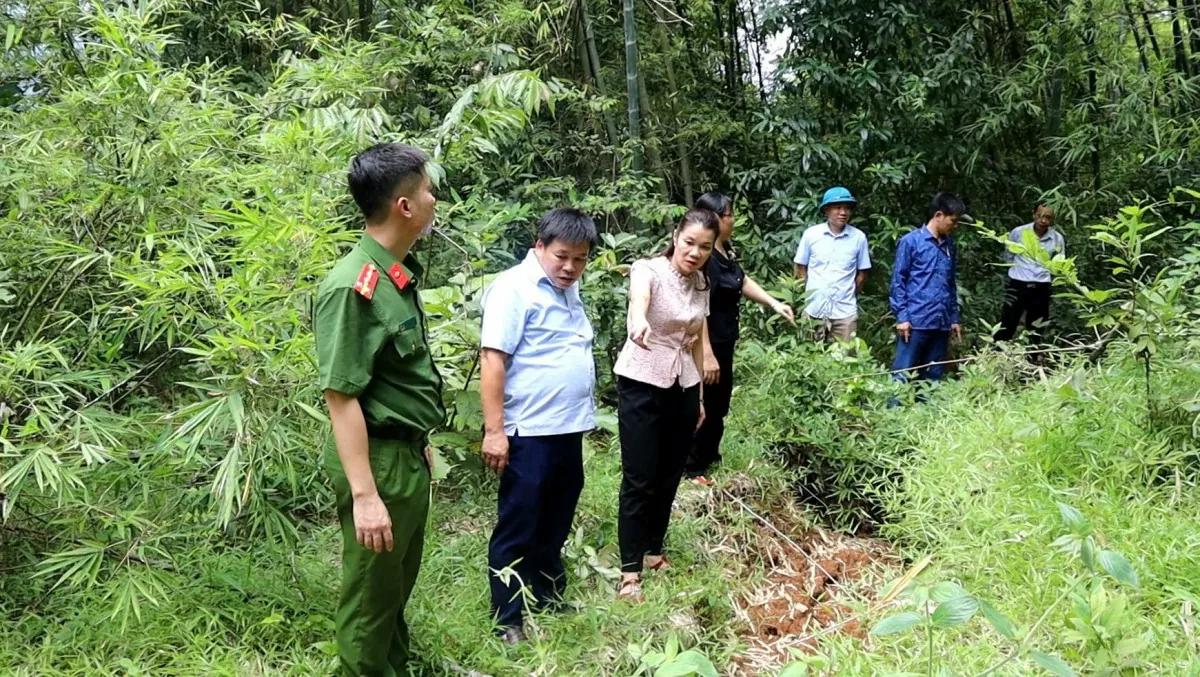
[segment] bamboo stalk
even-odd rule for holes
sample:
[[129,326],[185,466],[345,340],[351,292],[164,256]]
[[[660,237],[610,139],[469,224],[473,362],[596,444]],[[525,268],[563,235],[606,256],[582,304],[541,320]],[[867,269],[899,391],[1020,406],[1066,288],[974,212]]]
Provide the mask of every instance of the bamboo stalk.
[[[593,28],[587,8],[587,0],[579,0],[580,16],[583,28],[586,47],[587,62],[590,66],[590,70],[594,86],[601,97],[607,97],[600,73],[600,63]],[[615,149],[619,147],[620,143],[619,135],[611,111],[604,109],[603,114],[606,131],[611,145]]]
[[627,106],[630,140],[632,144],[632,167],[635,172],[641,172],[643,168],[640,125],[641,117],[638,88],[638,57],[634,0],[623,0],[623,11],[626,65]]
[[682,185],[684,193],[685,204],[690,208],[694,202],[693,184],[690,163],[685,143],[679,129],[679,116],[675,98],[679,92],[678,84],[670,51],[671,43],[665,27],[661,22],[658,27],[659,42],[663,54],[670,93],[667,97],[672,119],[675,129],[674,139],[679,160]]

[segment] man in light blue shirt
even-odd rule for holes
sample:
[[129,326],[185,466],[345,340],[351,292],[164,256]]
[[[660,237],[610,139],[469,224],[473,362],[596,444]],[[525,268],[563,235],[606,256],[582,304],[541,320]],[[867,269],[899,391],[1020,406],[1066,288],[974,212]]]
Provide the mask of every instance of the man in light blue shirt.
[[826,218],[826,222],[808,228],[801,238],[794,261],[794,271],[797,278],[806,281],[806,294],[808,301],[804,314],[807,319],[818,322],[817,339],[821,341],[832,339],[851,342],[857,329],[857,297],[865,284],[871,265],[867,240],[864,233],[848,223],[856,203],[848,188],[834,187],[825,192],[820,207]]
[[[996,335],[997,340],[1006,341],[1014,338],[1024,314],[1026,327],[1035,343],[1040,341],[1042,325],[1049,319],[1051,292],[1051,274],[1047,268],[1028,256],[1008,251],[1005,258],[1011,265],[1008,271],[1008,284],[1001,319],[1001,326]],[[1026,232],[1031,232],[1039,247],[1051,257],[1065,256],[1065,239],[1054,226],[1055,216],[1053,209],[1044,203],[1038,202],[1033,213],[1033,222],[1015,228],[1009,235],[1009,241],[1019,244],[1023,243]]]
[[[522,584],[531,591],[538,609],[560,603],[567,579],[560,552],[568,536],[583,483],[582,436],[594,427],[594,389],[593,330],[585,314],[579,291],[579,281],[598,236],[592,219],[576,209],[554,209],[540,219],[536,245],[519,264],[498,275],[484,294],[481,339],[481,394],[484,423],[483,459],[500,474],[497,522],[488,548],[492,606],[499,633],[509,644],[524,641]],[[510,567],[520,575],[506,582],[494,572]]]

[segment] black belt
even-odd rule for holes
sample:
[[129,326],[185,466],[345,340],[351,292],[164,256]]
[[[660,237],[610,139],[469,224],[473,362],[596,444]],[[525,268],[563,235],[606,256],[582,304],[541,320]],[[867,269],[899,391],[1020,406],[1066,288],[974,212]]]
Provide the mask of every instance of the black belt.
[[368,437],[383,440],[419,443],[424,443],[427,438],[427,432],[407,426],[399,425],[381,425],[367,424]]

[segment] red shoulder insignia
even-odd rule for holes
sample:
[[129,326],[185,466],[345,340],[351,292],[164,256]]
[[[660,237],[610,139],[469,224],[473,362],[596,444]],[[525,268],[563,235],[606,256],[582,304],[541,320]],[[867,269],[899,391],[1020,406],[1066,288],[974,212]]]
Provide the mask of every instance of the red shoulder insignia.
[[354,290],[366,299],[371,300],[373,296],[376,285],[379,279],[379,271],[373,263],[365,263],[354,285]]
[[389,270],[389,276],[400,290],[403,290],[407,285],[410,280],[400,263],[394,263]]

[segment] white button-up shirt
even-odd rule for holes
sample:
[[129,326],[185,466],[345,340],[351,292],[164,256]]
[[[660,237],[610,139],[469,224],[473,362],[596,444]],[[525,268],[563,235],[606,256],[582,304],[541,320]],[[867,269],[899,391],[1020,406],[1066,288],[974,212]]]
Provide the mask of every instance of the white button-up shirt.
[[[1035,283],[1051,283],[1051,274],[1046,268],[1027,256],[1015,254],[1010,251],[1006,254],[1008,261],[1012,263],[1009,269],[1008,276],[1017,281]],[[1065,256],[1065,239],[1059,231],[1052,227],[1039,239],[1039,245],[1052,257],[1059,255]],[[1015,243],[1023,242],[1024,232],[1034,229],[1034,223],[1028,223],[1012,230],[1009,235],[1009,240]]]

